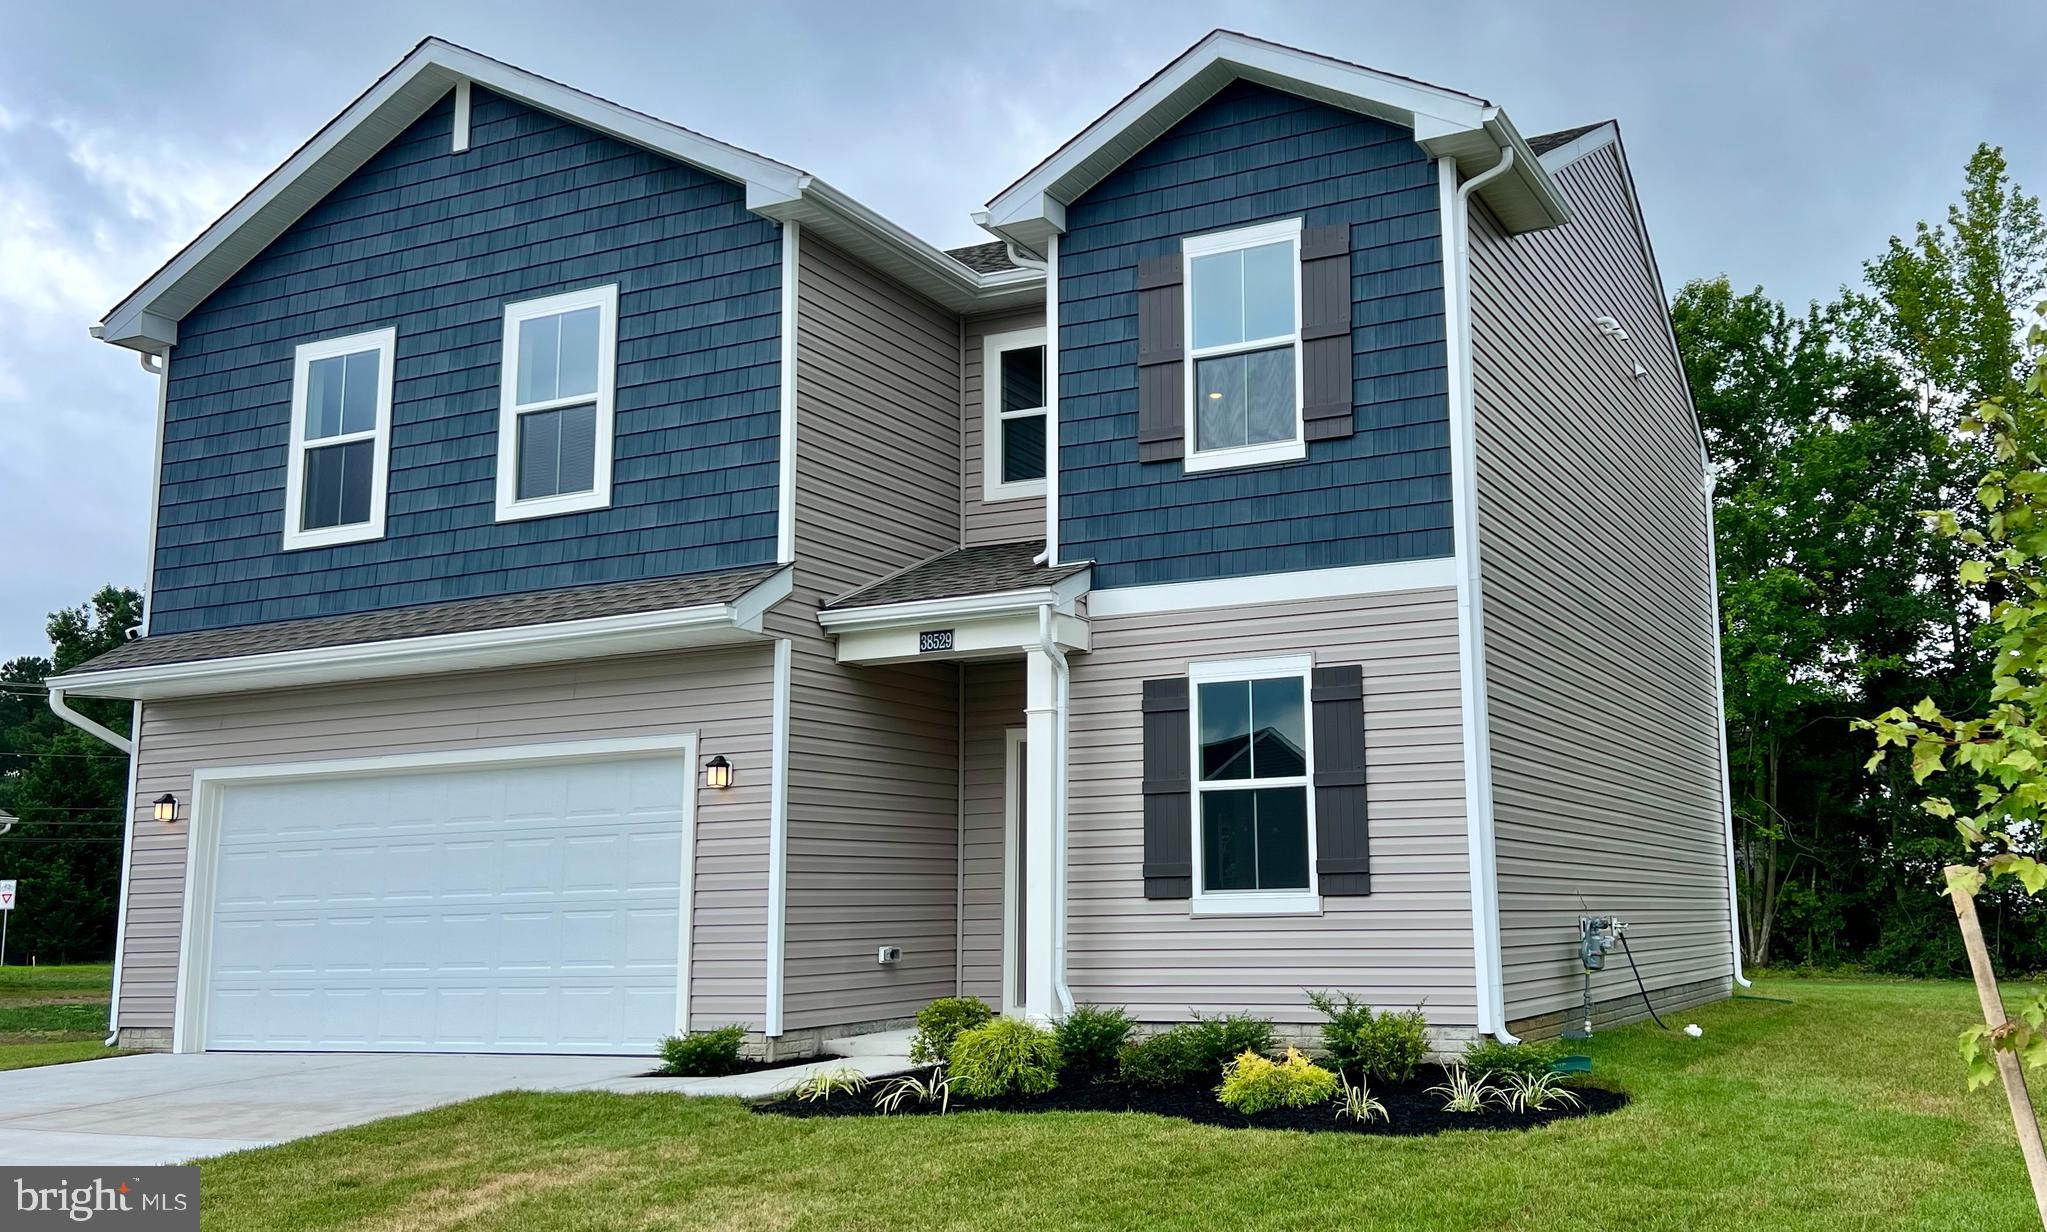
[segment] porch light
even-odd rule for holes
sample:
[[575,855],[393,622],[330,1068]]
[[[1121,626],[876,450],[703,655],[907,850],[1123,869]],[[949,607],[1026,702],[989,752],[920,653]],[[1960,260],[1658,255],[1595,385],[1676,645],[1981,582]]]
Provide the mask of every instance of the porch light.
[[155,820],[162,823],[175,823],[177,816],[177,808],[178,802],[175,796],[167,792],[155,800],[153,806],[153,815]]
[[732,765],[723,755],[716,755],[705,764],[705,775],[706,785],[715,789],[722,789],[730,787],[732,782]]

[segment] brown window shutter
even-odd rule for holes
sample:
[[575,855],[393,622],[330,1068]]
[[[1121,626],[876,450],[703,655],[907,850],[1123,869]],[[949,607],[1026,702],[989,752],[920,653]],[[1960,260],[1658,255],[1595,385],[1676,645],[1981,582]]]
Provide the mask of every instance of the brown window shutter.
[[1301,240],[1304,429],[1307,440],[1345,439],[1355,431],[1351,333],[1352,325],[1350,229],[1348,225],[1305,227]]
[[1146,899],[1188,899],[1192,892],[1192,800],[1191,796],[1189,686],[1184,676],[1143,681],[1143,878]]
[[1310,682],[1315,761],[1313,780],[1315,795],[1317,852],[1316,870],[1320,893],[1325,896],[1353,896],[1370,894],[1362,669],[1356,665],[1316,668]]
[[1183,266],[1178,252],[1141,261],[1137,273],[1139,333],[1138,364],[1138,433],[1140,461],[1146,463],[1175,461],[1184,457],[1184,367]]

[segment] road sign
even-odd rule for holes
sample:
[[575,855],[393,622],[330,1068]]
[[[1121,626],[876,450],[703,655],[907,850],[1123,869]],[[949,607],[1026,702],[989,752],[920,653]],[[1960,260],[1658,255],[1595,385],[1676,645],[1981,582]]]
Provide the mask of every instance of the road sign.
[[12,880],[0,880],[0,913],[13,910],[16,893],[16,882]]

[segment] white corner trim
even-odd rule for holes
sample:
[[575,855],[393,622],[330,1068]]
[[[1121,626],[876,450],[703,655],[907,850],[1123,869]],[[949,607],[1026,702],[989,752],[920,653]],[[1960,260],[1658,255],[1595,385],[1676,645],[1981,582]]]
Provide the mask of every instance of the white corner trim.
[[454,85],[451,152],[460,153],[470,149],[471,105],[471,82],[465,78],[457,81]]
[[785,568],[733,602],[575,620],[77,674],[52,680],[53,697],[67,690],[83,695],[153,699],[429,674],[738,643],[759,637],[760,613],[789,594],[792,573]]
[[1091,590],[1086,601],[1090,618],[1101,618],[1451,587],[1457,583],[1455,558],[1441,557],[1418,560],[1254,575],[1204,581]]
[[[495,519],[500,522],[550,516],[610,507],[611,497],[617,353],[619,286],[614,283],[505,304],[502,317]],[[596,385],[594,394],[579,394],[522,404],[517,397],[520,333],[527,321],[590,308],[599,309]],[[518,497],[520,419],[527,415],[580,406],[595,402],[592,487],[586,490],[522,499]]]
[[124,825],[121,852],[121,867],[117,906],[116,942],[112,970],[112,981],[108,1017],[109,1045],[117,1043],[122,977],[135,828],[137,823],[137,803],[143,703],[136,701],[131,704],[130,751],[126,790],[126,806],[123,811]]
[[769,841],[768,846],[766,948],[764,971],[764,1035],[771,1038],[783,1035],[788,849],[788,782],[793,642],[785,638],[775,640],[772,687]]
[[[669,751],[680,755],[688,779],[683,801],[685,852],[694,844],[696,820],[696,732],[666,735],[530,744],[311,761],[197,768],[193,771],[185,856],[186,882],[173,1004],[172,1053],[204,1051],[206,998],[211,962],[211,927],[217,878],[222,799],[227,788],[246,783],[296,781],[503,765],[612,760]],[[678,1017],[685,1024],[689,970],[687,949],[677,954]],[[693,914],[693,877],[685,875],[680,888],[680,913],[685,921]]]
[[1045,561],[1053,565],[1061,564],[1061,544],[1059,532],[1060,476],[1061,472],[1060,413],[1061,334],[1059,305],[1060,237],[1055,233],[1046,240],[1045,298],[1046,362],[1046,432],[1047,466],[1045,502]]
[[[288,551],[375,540],[383,537],[388,479],[388,456],[392,429],[396,328],[385,328],[302,343],[295,348],[291,392],[288,460],[282,526],[282,550]],[[368,517],[363,522],[312,529],[303,528],[304,466],[311,451],[366,440],[372,441],[371,487]],[[310,367],[316,361],[372,352],[379,356],[373,426],[366,431],[338,432],[331,436],[309,439],[306,434],[307,401],[310,391]]]
[[801,224],[791,219],[782,223],[781,278],[777,535],[777,562],[790,565],[795,560],[795,515],[798,437],[797,412],[797,386],[799,307],[799,260]]
[[[1006,481],[1002,478],[1006,460],[1004,421],[1013,416],[1002,407],[1001,359],[1006,351],[1047,346],[1046,328],[1041,326],[983,336],[982,346],[982,499],[985,503],[1045,497],[1046,479]],[[1014,413],[1018,417],[1034,414],[1044,416],[1049,429],[1049,405]],[[1048,436],[1046,471],[1050,471],[1050,442]],[[1050,356],[1044,362],[1049,373]]]
[[1470,312],[1468,193],[1460,189],[1456,158],[1445,156],[1437,160],[1446,324],[1446,369],[1449,405],[1459,649],[1460,713],[1478,1034],[1515,1042],[1506,1029],[1498,901],[1479,549]]

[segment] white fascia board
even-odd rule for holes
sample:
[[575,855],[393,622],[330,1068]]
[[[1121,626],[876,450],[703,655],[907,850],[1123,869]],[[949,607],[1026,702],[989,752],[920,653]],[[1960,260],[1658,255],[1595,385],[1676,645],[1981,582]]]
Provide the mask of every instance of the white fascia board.
[[[1026,651],[1041,648],[1038,608],[1015,612],[930,622],[919,626],[894,626],[847,630],[837,634],[836,661],[842,664],[871,666],[922,661],[962,661],[1021,658]],[[1085,619],[1065,614],[1053,615],[1049,629],[1054,643],[1063,652],[1083,653],[1092,649],[1091,627]],[[941,651],[920,650],[920,633],[941,628],[953,634],[952,649]]]
[[1450,556],[1409,561],[1236,577],[1206,581],[1162,584],[1093,590],[1088,594],[1088,613],[1091,619],[1284,602],[1450,587],[1457,585],[1456,560]]
[[51,685],[73,694],[150,700],[509,667],[739,643],[758,639],[764,610],[789,593],[792,573],[784,569],[733,602],[522,626],[76,674],[51,680]]
[[1034,619],[1037,608],[1048,605],[1063,614],[1071,614],[1077,597],[1088,592],[1089,571],[1083,570],[1052,585],[980,595],[823,610],[818,613],[818,621],[828,632],[922,625],[928,626],[933,621],[1029,613]]
[[1053,226],[1049,206],[1073,201],[1124,161],[1131,153],[1188,114],[1232,80],[1242,78],[1324,101],[1411,128],[1423,127],[1432,132],[1478,130],[1492,109],[1483,99],[1228,31],[1212,32],[989,203],[990,228],[1024,242],[1031,229]]
[[175,323],[461,81],[469,81],[596,131],[674,158],[747,186],[749,205],[798,197],[807,176],[799,169],[710,138],[439,39],[427,39],[391,69],[105,317],[100,331],[103,340],[153,353],[176,343]]
[[797,223],[947,308],[958,312],[986,312],[1033,302],[1043,294],[1044,271],[1026,268],[985,274],[970,269],[950,255],[816,177],[805,176],[796,195],[777,200],[757,200],[750,194],[748,208],[779,221]]
[[1611,120],[1600,124],[1583,134],[1538,156],[1542,166],[1554,175],[1581,158],[1615,143],[1618,138],[1618,127]]

